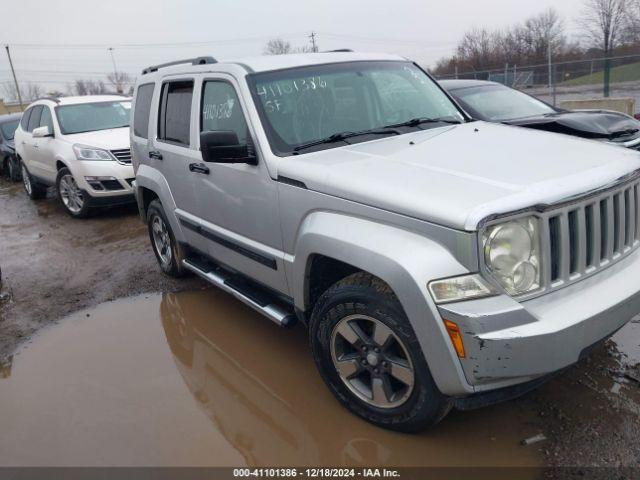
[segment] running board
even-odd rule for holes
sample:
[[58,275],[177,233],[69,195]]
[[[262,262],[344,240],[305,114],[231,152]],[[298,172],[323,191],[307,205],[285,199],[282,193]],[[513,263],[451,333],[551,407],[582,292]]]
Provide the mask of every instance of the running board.
[[282,327],[289,327],[296,323],[297,318],[292,309],[288,309],[275,302],[273,298],[260,288],[256,288],[247,281],[242,280],[228,274],[219,268],[215,268],[205,263],[199,262],[193,259],[184,259],[182,263],[189,270],[221,289],[231,294],[241,301]]

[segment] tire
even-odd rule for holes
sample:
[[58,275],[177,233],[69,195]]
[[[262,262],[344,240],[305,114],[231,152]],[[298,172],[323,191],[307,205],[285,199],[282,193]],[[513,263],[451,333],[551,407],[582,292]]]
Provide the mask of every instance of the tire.
[[14,182],[20,181],[22,177],[21,178],[20,164],[16,157],[11,156],[6,159],[7,176],[10,180]]
[[56,180],[56,190],[61,203],[67,214],[74,218],[87,218],[90,213],[90,209],[91,197],[84,191],[79,188],[71,172],[68,168],[64,167],[59,170]]
[[31,175],[30,175],[23,162],[21,162],[21,174],[25,191],[29,197],[33,200],[37,200],[46,197],[47,188],[44,186],[36,182]]
[[151,202],[147,210],[147,222],[150,241],[153,250],[159,265],[163,272],[172,277],[178,278],[184,276],[186,272],[182,264],[184,254],[181,246],[176,240],[161,203],[156,199]]
[[361,271],[340,281],[328,289],[317,301],[311,317],[309,330],[312,353],[321,376],[339,402],[356,415],[382,428],[409,433],[418,432],[435,425],[447,415],[453,402],[439,391],[432,377],[418,341],[402,307],[389,286],[377,278]]

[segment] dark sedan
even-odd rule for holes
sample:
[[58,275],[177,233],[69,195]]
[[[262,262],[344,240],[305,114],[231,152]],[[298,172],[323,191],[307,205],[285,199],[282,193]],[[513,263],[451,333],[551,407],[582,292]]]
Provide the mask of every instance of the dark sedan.
[[448,91],[470,116],[479,120],[502,123],[604,141],[634,149],[640,149],[640,122],[630,116],[613,111],[591,110],[568,111],[554,107],[530,95],[494,82],[471,80],[444,80],[439,83]]
[[20,167],[15,153],[14,136],[15,131],[22,117],[22,113],[5,115],[0,116],[0,172],[4,173],[11,181],[19,181],[21,178]]

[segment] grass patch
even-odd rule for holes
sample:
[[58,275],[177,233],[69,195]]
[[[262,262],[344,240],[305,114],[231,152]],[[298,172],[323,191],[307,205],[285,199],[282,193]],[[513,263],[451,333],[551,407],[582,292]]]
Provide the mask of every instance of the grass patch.
[[[611,83],[617,83],[631,81],[640,81],[640,63],[633,63],[625,65],[611,68]],[[592,74],[582,76],[565,81],[559,84],[561,86],[571,86],[592,85],[603,84],[604,80],[604,73],[603,71]]]

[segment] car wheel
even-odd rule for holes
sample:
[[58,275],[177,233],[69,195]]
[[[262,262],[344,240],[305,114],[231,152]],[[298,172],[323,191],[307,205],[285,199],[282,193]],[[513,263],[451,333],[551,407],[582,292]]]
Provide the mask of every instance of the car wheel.
[[15,157],[9,157],[7,160],[7,174],[10,180],[14,182],[18,182],[21,178],[21,174],[20,170],[19,163]]
[[176,240],[163,208],[159,200],[153,200],[149,205],[147,212],[147,222],[150,240],[156,258],[163,272],[172,277],[180,277],[185,274],[185,270],[182,264],[183,254],[181,247]]
[[90,209],[90,196],[79,188],[72,174],[68,168],[63,168],[59,170],[56,182],[58,196],[66,212],[71,216],[75,218],[85,218],[89,215]]
[[25,191],[32,200],[36,200],[45,197],[46,193],[46,187],[34,181],[25,166],[21,161],[21,174]]
[[451,409],[452,401],[438,390],[432,377],[415,334],[399,302],[390,288],[376,277],[361,272],[352,275],[335,284],[322,295],[315,305],[310,323],[310,341],[314,359],[323,379],[337,399],[348,409],[365,420],[384,428],[405,432],[416,432],[437,424]]

